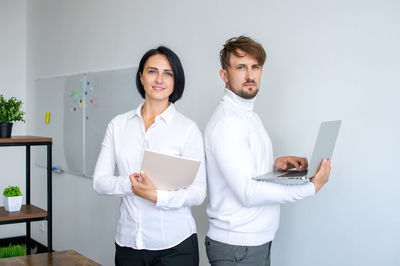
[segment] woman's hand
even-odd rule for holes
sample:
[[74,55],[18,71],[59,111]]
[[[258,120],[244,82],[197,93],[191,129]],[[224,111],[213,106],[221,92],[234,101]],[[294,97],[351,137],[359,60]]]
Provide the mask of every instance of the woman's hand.
[[158,202],[157,201],[157,191],[155,186],[154,185],[147,176],[147,174],[142,170],[140,174],[136,173],[131,174],[129,177],[131,181],[132,185],[131,189],[134,194],[138,196],[142,197],[154,203]]

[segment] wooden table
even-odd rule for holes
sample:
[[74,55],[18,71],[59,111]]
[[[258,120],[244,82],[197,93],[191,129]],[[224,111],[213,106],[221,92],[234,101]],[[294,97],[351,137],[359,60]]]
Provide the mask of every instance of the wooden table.
[[45,253],[31,255],[0,259],[0,266],[6,265],[9,266],[49,266],[53,265],[62,266],[72,266],[70,265],[79,266],[84,266],[101,265],[80,254],[73,250]]

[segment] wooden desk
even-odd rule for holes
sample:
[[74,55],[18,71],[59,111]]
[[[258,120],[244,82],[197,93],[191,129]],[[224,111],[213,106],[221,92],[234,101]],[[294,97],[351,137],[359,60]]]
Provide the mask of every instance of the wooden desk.
[[70,265],[79,266],[84,266],[101,265],[80,254],[73,250],[67,250],[65,251],[54,252],[23,256],[0,259],[0,266],[6,265],[9,266],[49,266],[53,265],[62,266],[72,266]]

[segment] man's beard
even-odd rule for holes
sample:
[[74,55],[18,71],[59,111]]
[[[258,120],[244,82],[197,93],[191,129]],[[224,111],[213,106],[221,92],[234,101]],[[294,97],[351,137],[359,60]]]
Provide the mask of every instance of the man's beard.
[[[247,99],[253,99],[257,94],[259,90],[257,87],[255,90],[247,91],[241,89],[237,90],[232,90],[233,92],[242,98]],[[252,83],[256,84],[254,80],[247,80],[244,84],[243,82],[243,86],[247,83]],[[232,88],[231,84],[229,84],[230,88]]]
[[239,91],[238,95],[243,98],[246,99],[253,99],[257,94],[259,90],[257,89],[255,90],[250,92],[241,90],[242,91]]

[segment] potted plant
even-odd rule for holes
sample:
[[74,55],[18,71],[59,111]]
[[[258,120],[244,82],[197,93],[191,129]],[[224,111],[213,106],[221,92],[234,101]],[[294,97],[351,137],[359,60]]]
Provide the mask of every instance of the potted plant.
[[24,114],[25,114],[21,109],[22,101],[18,100],[17,98],[13,97],[7,100],[2,96],[4,95],[0,95],[0,138],[10,138],[12,129],[13,121],[19,121],[26,122],[23,118]]
[[22,198],[22,194],[18,186],[10,186],[6,188],[5,187],[3,194],[3,201],[5,209],[10,212],[17,211],[21,210]]

